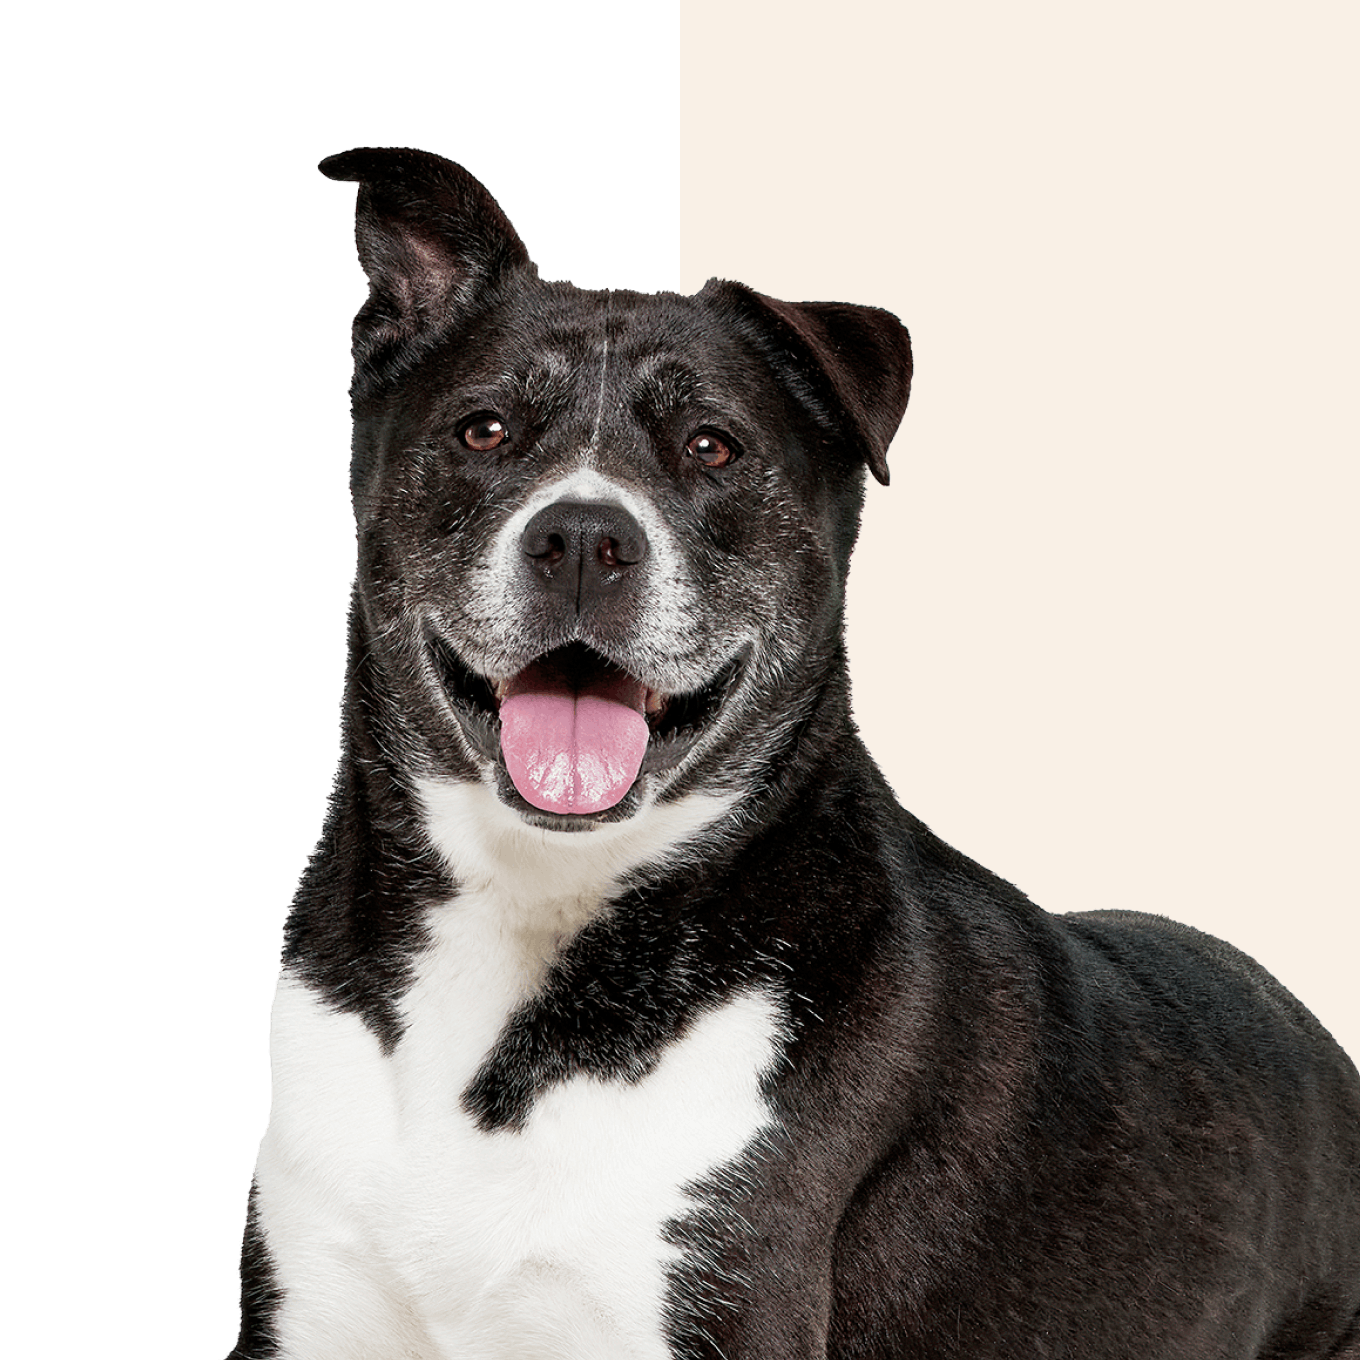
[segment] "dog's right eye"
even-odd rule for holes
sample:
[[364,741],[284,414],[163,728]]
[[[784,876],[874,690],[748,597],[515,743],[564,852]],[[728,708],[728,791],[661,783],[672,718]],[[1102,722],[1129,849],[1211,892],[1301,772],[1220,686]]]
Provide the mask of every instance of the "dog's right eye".
[[479,452],[489,452],[505,445],[510,439],[509,432],[504,422],[497,416],[488,414],[475,417],[467,422],[459,431],[460,442],[468,449]]
[[686,451],[707,467],[714,469],[724,468],[738,457],[739,448],[729,437],[710,430],[701,430],[691,437],[686,446]]

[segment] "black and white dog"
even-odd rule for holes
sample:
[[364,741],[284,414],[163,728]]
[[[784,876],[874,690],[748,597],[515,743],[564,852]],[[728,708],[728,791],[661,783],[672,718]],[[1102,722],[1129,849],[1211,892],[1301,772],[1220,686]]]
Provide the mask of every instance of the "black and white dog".
[[517,234],[485,189],[457,165],[418,151],[357,150],[323,162],[327,176],[359,183],[357,241],[372,293],[356,319],[352,485],[359,546],[340,770],[326,827],[291,912],[273,1030],[274,1102],[248,1215],[239,1360],[737,1360],[1360,1359],[1360,1084],[1355,1069],[1306,1011],[1244,955],[1164,918],[1115,912],[1055,918],[939,840],[897,804],[852,727],[842,635],[844,585],[868,467],[881,482],[912,374],[907,332],[885,311],[832,303],[790,304],[717,280],[693,297],[586,291],[540,280]]

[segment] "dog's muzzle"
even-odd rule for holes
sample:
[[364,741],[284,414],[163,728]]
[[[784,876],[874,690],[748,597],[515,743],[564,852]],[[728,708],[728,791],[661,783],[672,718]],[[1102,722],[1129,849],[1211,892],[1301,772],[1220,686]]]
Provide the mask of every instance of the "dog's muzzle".
[[630,815],[638,800],[629,796],[643,775],[675,767],[711,726],[746,666],[746,647],[687,688],[656,678],[657,645],[645,641],[644,619],[657,568],[645,530],[629,511],[616,503],[560,500],[535,512],[519,534],[514,609],[523,622],[526,646],[513,671],[481,672],[465,664],[454,641],[427,622],[428,651],[463,732],[478,754],[503,768],[502,795],[525,811],[551,815],[554,823]]

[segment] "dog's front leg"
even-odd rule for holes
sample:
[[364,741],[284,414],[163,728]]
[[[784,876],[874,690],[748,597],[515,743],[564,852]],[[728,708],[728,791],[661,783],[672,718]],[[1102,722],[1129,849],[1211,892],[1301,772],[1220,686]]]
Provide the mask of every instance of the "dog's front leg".
[[274,1322],[279,1296],[267,1250],[259,1224],[257,1187],[252,1183],[241,1257],[241,1324],[238,1340],[226,1360],[251,1360],[276,1353]]
[[[720,1320],[696,1317],[678,1329],[674,1353],[689,1360],[827,1360],[827,1302],[821,1291],[796,1289],[785,1295],[777,1295],[746,1304],[737,1312]],[[725,1293],[730,1297],[730,1285]]]
[[729,1182],[727,1195],[701,1216],[688,1222],[681,1233],[690,1269],[676,1275],[670,1311],[675,1320],[670,1339],[676,1355],[703,1360],[826,1360],[832,1297],[832,1252],[837,1211],[831,1206],[809,1212],[817,1193],[786,1199],[758,1175],[740,1190]]

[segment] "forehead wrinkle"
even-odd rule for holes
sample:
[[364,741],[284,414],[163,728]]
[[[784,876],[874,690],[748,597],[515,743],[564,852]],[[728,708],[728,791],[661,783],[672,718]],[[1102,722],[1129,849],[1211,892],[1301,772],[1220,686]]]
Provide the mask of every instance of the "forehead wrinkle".
[[516,397],[535,410],[557,410],[569,402],[575,382],[576,361],[562,351],[546,350],[539,354],[528,368],[518,373],[505,375],[506,384]]
[[639,365],[638,372],[630,386],[630,403],[636,412],[657,419],[663,419],[703,400],[707,392],[707,384],[692,370],[675,360],[654,356]]

